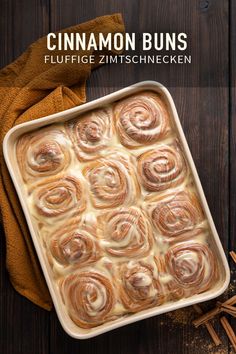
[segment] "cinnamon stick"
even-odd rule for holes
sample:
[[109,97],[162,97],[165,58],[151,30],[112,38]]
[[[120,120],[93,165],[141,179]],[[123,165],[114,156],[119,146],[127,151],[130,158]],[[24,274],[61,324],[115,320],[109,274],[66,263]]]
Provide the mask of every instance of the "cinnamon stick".
[[234,262],[235,264],[236,262],[236,253],[234,251],[230,251],[230,255]]
[[[213,309],[199,317],[199,318],[194,320],[193,323],[195,327],[197,327],[203,324],[213,318],[218,314],[220,314],[223,310],[224,312],[224,308],[222,308],[222,304],[221,303],[217,303],[217,306]],[[225,305],[232,305],[236,304],[236,295],[235,295],[223,303]]]
[[[208,322],[206,322],[205,325],[212,339],[216,346],[220,345],[222,343],[220,339],[213,326]],[[195,310],[199,315],[202,314],[203,314],[203,312],[199,305],[196,304],[194,305],[193,306]]]
[[236,307],[235,307],[231,305],[225,304],[223,303],[221,306],[224,312],[226,312],[231,315],[231,316],[236,317]]
[[220,321],[230,341],[235,351],[236,351],[236,336],[233,329],[225,316],[224,315],[221,319],[220,317]]

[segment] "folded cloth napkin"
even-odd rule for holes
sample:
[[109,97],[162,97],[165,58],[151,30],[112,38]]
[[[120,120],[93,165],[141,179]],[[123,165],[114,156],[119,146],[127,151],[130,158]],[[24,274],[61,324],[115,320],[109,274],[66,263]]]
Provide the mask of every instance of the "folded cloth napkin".
[[[0,202],[2,217],[6,238],[6,264],[12,284],[18,292],[36,304],[48,310],[53,306],[31,239],[23,213],[3,158],[2,145],[3,139],[8,130],[15,125],[64,110],[84,103],[86,99],[85,87],[86,81],[92,71],[98,64],[98,55],[103,53],[89,51],[81,52],[70,52],[71,55],[87,55],[94,54],[96,59],[94,64],[45,64],[43,59],[45,54],[66,54],[62,51],[47,53],[45,36],[34,43],[15,61],[0,71],[0,140],[1,144],[0,155]],[[120,13],[97,18],[88,22],[66,29],[59,32],[73,33],[77,32],[90,34],[102,32],[103,34],[120,32],[124,33],[124,25]]]

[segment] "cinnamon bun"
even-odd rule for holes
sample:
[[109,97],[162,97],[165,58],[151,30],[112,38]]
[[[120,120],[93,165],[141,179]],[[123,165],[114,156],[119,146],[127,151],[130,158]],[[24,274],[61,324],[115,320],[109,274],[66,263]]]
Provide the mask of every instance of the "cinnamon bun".
[[178,144],[175,143],[171,145],[162,145],[158,146],[153,149],[147,151],[138,157],[138,173],[140,180],[141,184],[147,192],[156,192],[161,191],[178,186],[185,180],[187,173],[187,166]]
[[168,250],[163,259],[157,260],[157,267],[161,264],[162,270],[165,269],[165,272],[171,276],[171,279],[168,284],[170,294],[173,299],[187,297],[207,291],[215,284],[218,276],[218,269],[216,260],[212,252],[206,243],[191,241],[177,243]]
[[204,216],[202,208],[199,202],[198,198],[194,192],[188,190],[167,194],[158,198],[154,198],[151,203],[147,205],[147,210],[156,231],[161,235],[169,242],[178,241],[195,235],[201,232],[201,227],[204,220]]
[[88,166],[83,169],[83,174],[88,181],[90,186],[92,204],[93,204],[95,208],[101,209],[106,208],[113,208],[122,205],[130,205],[136,198],[139,193],[139,187],[132,167],[127,157],[118,153],[110,155],[106,158],[91,162]]
[[78,179],[73,176],[67,175],[65,176],[53,177],[49,178],[42,183],[36,185],[32,193],[32,197],[34,208],[36,211],[36,217],[40,219],[40,216],[44,218],[60,218],[65,220],[65,217],[77,215],[84,211],[86,207],[86,201],[82,184]]
[[152,243],[152,230],[147,218],[139,208],[133,207],[126,208],[122,207],[101,215],[98,219],[98,223],[100,230],[101,237],[105,246],[106,251],[112,256],[117,257],[124,257],[133,258],[147,255],[151,249]]
[[129,263],[125,264],[120,267],[120,297],[123,304],[126,309],[130,312],[137,312],[152,307],[162,304],[165,298],[164,295],[164,291],[162,285],[159,281],[154,266],[150,264],[143,261],[135,262],[130,261]]
[[53,234],[52,238],[50,239],[49,246],[50,252],[53,258],[60,264],[66,266],[71,266],[81,267],[86,266],[97,261],[101,256],[101,251],[97,237],[96,230],[96,226],[90,225],[84,225],[81,220],[75,221],[73,220],[68,222]]
[[113,285],[107,277],[98,272],[92,271],[85,271],[69,275],[64,279],[63,279],[60,285],[63,300],[67,307],[71,319],[79,326],[83,328],[91,328],[102,324],[103,323],[108,321],[111,317],[111,313],[116,301]]
[[116,123],[116,127],[122,144],[129,148],[137,148],[137,147],[154,143],[166,137],[170,129],[170,125],[167,108],[160,96],[152,92],[146,92],[130,96],[130,97],[119,102],[115,105],[114,112]]
[[22,177],[25,183],[29,183],[36,180],[58,174],[60,172],[64,171],[69,165],[71,160],[70,149],[70,144],[63,131],[59,128],[44,129],[41,129],[28,134],[23,135],[18,141],[16,149],[17,158]]
[[94,160],[104,155],[107,148],[111,140],[113,133],[113,123],[111,117],[111,111],[107,109],[102,109],[87,113],[84,115],[75,119],[71,120],[66,123],[66,129],[71,140],[73,144],[74,149],[79,160],[83,161],[87,161]]

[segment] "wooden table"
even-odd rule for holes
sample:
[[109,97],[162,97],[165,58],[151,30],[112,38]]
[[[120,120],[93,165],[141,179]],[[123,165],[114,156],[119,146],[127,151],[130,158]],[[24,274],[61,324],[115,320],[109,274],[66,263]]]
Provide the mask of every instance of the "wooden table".
[[[236,249],[236,143],[236,121],[235,117],[236,101],[235,77],[234,73],[236,61],[236,33],[235,28],[236,0],[87,0],[0,0],[0,68],[9,63],[25,50],[28,45],[43,35],[84,21],[100,15],[122,11],[128,32],[137,32],[185,31],[189,36],[189,51],[192,55],[193,63],[191,67],[150,65],[143,66],[131,65],[105,65],[94,72],[88,83],[88,100],[98,97],[113,91],[118,87],[147,79],[159,80],[170,89],[176,104],[185,133],[188,141],[225,251]],[[37,307],[16,293],[11,286],[5,267],[5,247],[4,234],[2,230],[0,253],[1,270],[0,281],[1,292],[0,301],[0,333],[1,343],[0,352],[4,354],[49,354],[72,353],[146,354],[189,353],[193,354],[214,353],[215,349],[210,347],[211,342],[205,329],[194,329],[191,324],[182,324],[173,316],[164,315],[139,322],[87,341],[76,341],[63,332],[54,310],[49,313]],[[218,352],[229,353],[230,349],[227,339],[220,325],[216,323],[216,328],[223,342]],[[235,272],[231,276],[236,281]],[[232,321],[235,328],[236,322]]]

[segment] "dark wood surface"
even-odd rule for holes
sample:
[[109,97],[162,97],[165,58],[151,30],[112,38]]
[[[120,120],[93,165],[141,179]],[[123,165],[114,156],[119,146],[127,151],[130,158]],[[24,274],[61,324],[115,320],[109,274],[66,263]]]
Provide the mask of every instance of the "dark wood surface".
[[[49,32],[79,23],[97,16],[115,12],[122,12],[128,32],[159,31],[186,31],[192,39],[190,51],[194,60],[193,69],[189,74],[184,68],[174,67],[164,68],[157,65],[151,65],[142,67],[123,65],[105,65],[94,72],[88,83],[88,100],[98,97],[113,91],[119,86],[126,86],[132,83],[147,79],[161,81],[171,90],[179,114],[218,231],[227,256],[229,249],[236,249],[236,182],[236,91],[235,87],[236,43],[236,0],[230,0],[76,0],[0,0],[0,67],[4,67],[24,51],[30,43]],[[47,354],[76,353],[85,354],[98,353],[105,354],[156,353],[160,354],[185,353],[197,354],[221,352],[228,353],[232,350],[218,321],[215,326],[223,342],[217,350],[211,347],[211,341],[205,329],[194,329],[190,323],[182,324],[175,315],[164,315],[139,322],[86,341],[76,341],[63,332],[54,310],[49,313],[37,307],[16,293],[10,283],[5,267],[5,248],[4,233],[1,229],[0,248],[0,286],[1,290],[0,299],[0,354]],[[232,281],[236,279],[236,274],[232,271]],[[236,321],[231,322],[236,330]],[[206,304],[205,309],[212,305]]]

